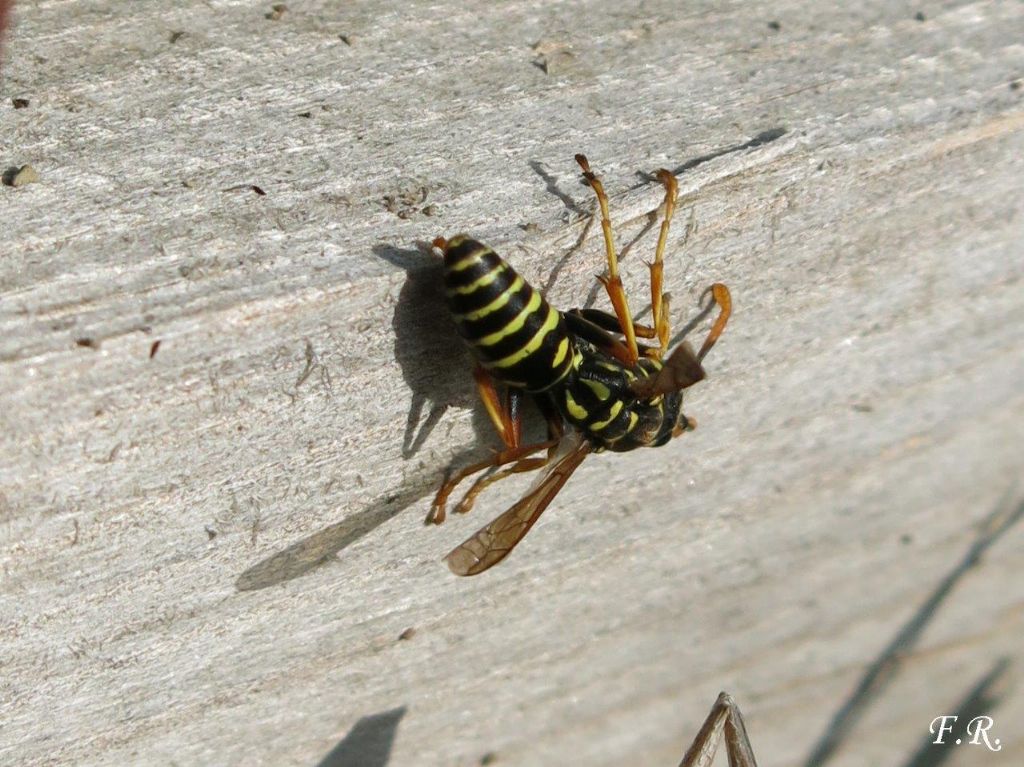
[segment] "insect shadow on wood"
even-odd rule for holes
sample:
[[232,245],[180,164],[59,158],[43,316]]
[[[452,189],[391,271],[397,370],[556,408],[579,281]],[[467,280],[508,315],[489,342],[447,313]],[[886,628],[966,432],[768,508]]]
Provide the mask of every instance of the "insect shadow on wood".
[[[421,473],[415,472],[386,495],[372,500],[359,509],[349,513],[342,519],[270,555],[241,573],[236,580],[235,586],[238,591],[252,591],[264,589],[302,576],[318,568],[338,561],[338,554],[421,499],[434,493],[433,481],[425,481]],[[480,457],[481,451],[477,446],[458,451],[452,459],[452,466],[462,465]],[[482,414],[478,428],[482,430],[491,428],[486,415]]]
[[319,567],[336,561],[339,553],[431,492],[431,486],[418,475],[404,481],[385,496],[374,499],[360,509],[350,512],[342,519],[272,554],[246,570],[236,580],[235,586],[240,591],[260,590],[301,576]]
[[[492,424],[477,397],[472,376],[472,361],[452,322],[444,297],[442,261],[425,246],[423,250],[402,249],[381,245],[373,250],[378,256],[406,271],[407,279],[400,292],[392,324],[395,332],[395,353],[406,382],[412,392],[412,400],[404,431],[402,453],[407,459],[415,455],[450,406],[472,409],[475,441],[457,450],[450,460],[450,466],[460,466],[480,459],[497,440]],[[234,584],[239,591],[259,590],[302,576],[319,567],[336,561],[339,553],[414,503],[432,493],[436,476],[414,471],[385,496],[379,497],[346,514],[344,518],[268,556],[239,575]],[[544,426],[539,416],[526,423],[535,431]]]
[[773,142],[777,140],[787,133],[787,129],[782,126],[763,131],[744,142],[715,150],[707,154],[688,160],[671,171],[679,178],[688,171],[717,158],[730,154],[760,147]]
[[317,767],[386,767],[390,760],[391,752],[398,726],[406,711],[406,707],[403,706],[383,712],[363,717],[358,721],[340,742],[318,763]]
[[[587,209],[580,206],[578,202],[570,195],[562,190],[558,183],[557,179],[545,169],[545,164],[537,160],[531,160],[529,164],[532,170],[545,182],[547,191],[556,197],[563,203],[566,208],[568,213],[580,216],[588,215]],[[573,170],[573,177],[575,178],[577,174]]]
[[[385,245],[375,246],[373,250],[377,256],[405,271],[407,276],[399,294],[392,322],[395,356],[412,396],[403,435],[402,454],[407,460],[416,454],[439,423],[445,412],[452,406],[473,410],[473,426],[478,445],[487,446],[496,443],[493,428],[478,401],[472,377],[473,361],[455,327],[445,301],[442,259],[431,252],[429,244],[424,243],[419,249],[402,249]],[[454,459],[458,462],[477,452],[470,448]]]
[[449,317],[445,302],[443,286],[443,264],[430,251],[429,244],[417,249],[401,249],[385,245],[378,245],[373,248],[375,255],[406,271],[406,280],[399,293],[392,321],[394,336],[394,353],[412,397],[403,435],[402,456],[407,459],[416,454],[439,422],[445,411],[454,403],[470,403],[472,399],[472,382],[465,373],[471,369],[469,356],[463,346]]

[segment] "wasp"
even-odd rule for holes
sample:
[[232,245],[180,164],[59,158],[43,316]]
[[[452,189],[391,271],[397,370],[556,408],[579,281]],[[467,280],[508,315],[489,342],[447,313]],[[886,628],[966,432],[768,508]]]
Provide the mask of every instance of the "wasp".
[[[433,245],[443,253],[446,302],[460,334],[476,360],[474,376],[478,393],[505,447],[493,456],[453,473],[438,489],[427,521],[439,524],[445,519],[448,497],[463,480],[480,473],[454,511],[468,512],[482,489],[512,474],[544,469],[528,492],[520,500],[449,553],[445,561],[456,575],[475,575],[500,562],[527,533],[589,453],[661,446],[697,425],[682,412],[683,391],[706,377],[701,362],[723,332],[731,312],[731,296],[725,284],[714,283],[708,290],[720,311],[702,347],[695,353],[685,341],[670,352],[669,295],[663,292],[663,257],[679,190],[673,173],[661,168],[655,175],[665,189],[664,212],[654,259],[650,264],[651,325],[635,323],[619,272],[607,195],[585,156],[575,155],[586,181],[596,195],[607,258],[607,276],[599,276],[615,313],[594,309],[557,310],[489,247],[463,234],[434,240]],[[548,423],[547,440],[524,445],[521,435],[521,407],[525,399],[533,399]]]

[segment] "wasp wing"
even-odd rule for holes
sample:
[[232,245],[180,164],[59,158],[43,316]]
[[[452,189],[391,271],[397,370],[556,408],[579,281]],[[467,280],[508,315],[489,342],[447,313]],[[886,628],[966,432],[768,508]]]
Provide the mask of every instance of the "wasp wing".
[[451,571],[457,575],[465,576],[479,574],[504,559],[532,527],[591,449],[590,443],[580,437],[568,445],[553,461],[526,495],[515,504],[450,552],[445,558]]
[[683,341],[663,363],[662,368],[656,375],[633,380],[629,387],[633,394],[640,399],[650,399],[657,396],[683,390],[704,379],[706,374],[701,365],[700,358],[687,343]]

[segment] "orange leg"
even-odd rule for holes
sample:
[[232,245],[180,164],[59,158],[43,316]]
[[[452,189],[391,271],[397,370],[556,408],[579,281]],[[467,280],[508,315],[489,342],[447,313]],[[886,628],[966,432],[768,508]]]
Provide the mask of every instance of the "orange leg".
[[[521,463],[525,459],[537,452],[552,448],[558,443],[558,439],[551,439],[546,441],[529,445],[506,449],[485,460],[473,464],[458,471],[443,483],[435,496],[431,511],[427,519],[427,523],[441,524],[446,516],[445,508],[447,503],[447,499],[461,481],[470,476],[487,469],[500,467],[512,463]],[[514,465],[511,472],[502,473],[503,477],[516,471]],[[524,471],[529,469],[523,468],[518,471]]]
[[654,261],[650,266],[652,314],[652,323],[659,339],[661,356],[667,351],[670,335],[670,326],[667,302],[667,297],[663,292],[663,259],[670,225],[674,212],[678,189],[676,178],[671,172],[661,168],[657,173],[657,177],[665,187],[664,218],[662,222]]
[[[585,319],[604,330],[613,333],[620,333],[620,326],[616,316],[599,309],[575,309],[568,310],[567,314],[574,314]],[[634,332],[637,338],[651,339],[656,337],[656,330],[652,327],[634,323]]]
[[634,365],[639,356],[634,326],[623,285],[618,272],[618,266],[608,206],[608,200],[601,182],[591,170],[587,158],[580,153],[574,157],[582,169],[585,178],[596,194],[602,218],[601,223],[605,243],[608,266],[608,277],[599,277],[607,292],[619,322],[621,333],[625,338],[630,357],[629,363]]
[[550,457],[528,458],[521,459],[511,466],[492,473],[483,475],[477,479],[454,509],[456,513],[464,514],[470,511],[477,497],[487,486],[513,474],[530,471],[541,468],[549,463]]
[[503,402],[498,392],[494,380],[481,365],[477,365],[473,373],[479,395],[484,404],[486,411],[502,440],[508,448],[515,448],[519,446],[521,437],[521,421],[519,415],[519,393],[509,390]]
[[[603,351],[628,366],[632,364],[628,347],[613,334],[619,334],[620,327],[616,316],[598,309],[573,309],[562,313],[572,333],[594,344]],[[656,334],[653,328],[634,323],[635,335],[639,338],[654,338]],[[638,351],[645,356],[653,355],[660,357],[660,349],[638,345]]]
[[500,395],[494,380],[479,364],[474,370],[474,377],[480,397],[491,420],[505,445],[505,449],[491,457],[460,470],[443,483],[436,494],[427,522],[442,523],[446,516],[445,508],[449,496],[463,480],[479,472],[512,464],[509,468],[480,478],[475,482],[455,510],[461,513],[469,511],[476,497],[485,487],[507,476],[541,467],[547,463],[548,459],[530,458],[533,453],[556,446],[561,436],[561,423],[556,413],[544,413],[553,429],[551,439],[525,446],[521,445],[521,431],[522,425],[519,407],[524,392],[514,389],[508,389],[504,399]]
[[715,302],[720,307],[720,312],[712,328],[697,354],[697,360],[701,361],[714,345],[723,331],[731,315],[731,296],[727,287],[721,283],[714,283],[709,289]]

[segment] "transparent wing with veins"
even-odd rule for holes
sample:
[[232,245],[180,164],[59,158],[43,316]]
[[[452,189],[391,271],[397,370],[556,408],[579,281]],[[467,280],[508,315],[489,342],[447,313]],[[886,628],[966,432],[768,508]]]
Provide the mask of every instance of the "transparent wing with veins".
[[563,441],[551,462],[527,494],[515,504],[450,552],[445,558],[451,571],[460,576],[476,575],[488,569],[505,558],[531,528],[586,456],[592,450],[589,442],[577,436]]

